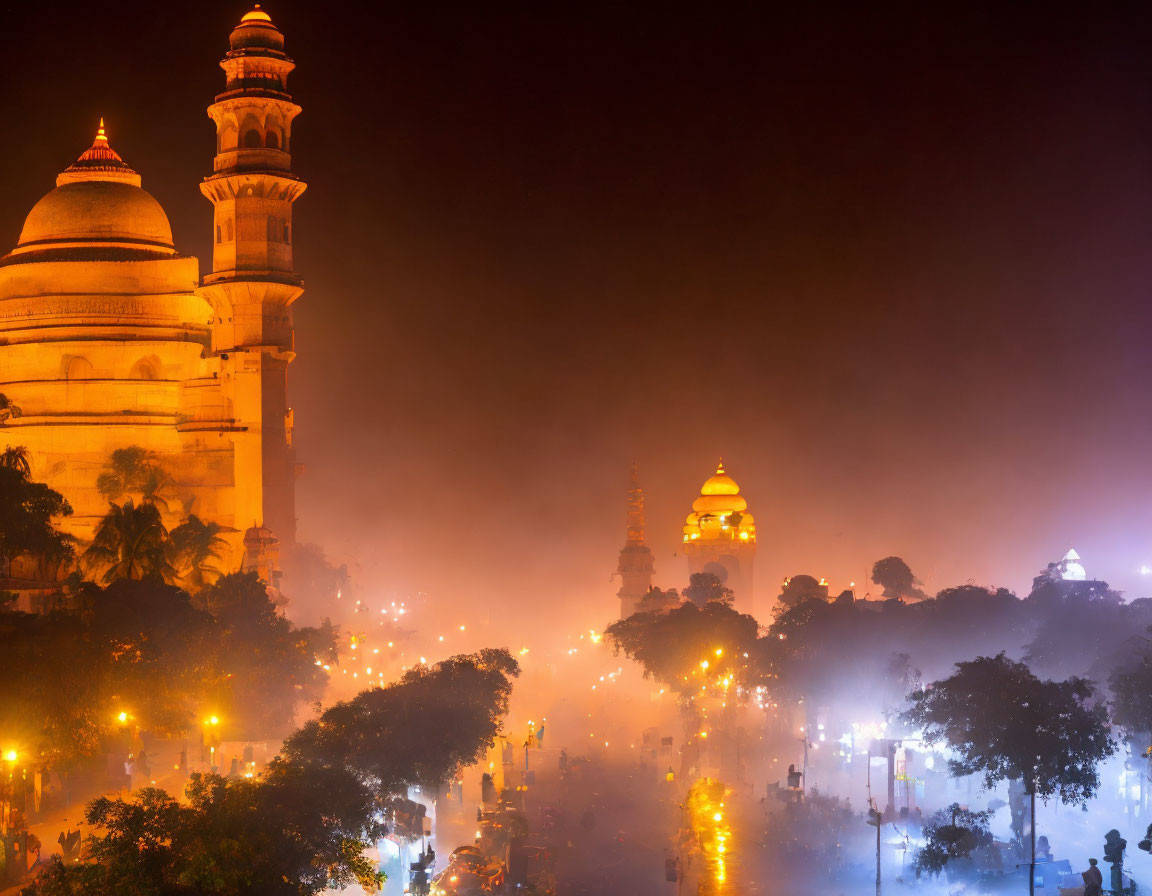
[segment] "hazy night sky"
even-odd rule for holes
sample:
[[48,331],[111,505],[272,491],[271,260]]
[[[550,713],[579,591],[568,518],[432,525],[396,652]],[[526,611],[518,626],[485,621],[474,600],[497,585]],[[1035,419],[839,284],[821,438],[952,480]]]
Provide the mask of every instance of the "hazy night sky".
[[[288,84],[304,111],[293,128],[293,168],[310,186],[296,206],[296,262],[308,289],[296,306],[297,359],[289,373],[298,430],[300,532],[338,557],[358,556],[365,586],[428,590],[446,602],[485,597],[534,613],[560,600],[579,618],[612,618],[628,463],[640,461],[659,584],[681,586],[686,575],[672,558],[691,499],[722,453],[758,521],[757,587],[762,607],[786,573],[826,575],[837,590],[886,553],[901,554],[932,590],[970,580],[1026,591],[1031,576],[1074,544],[1090,571],[1137,596],[1146,593],[1134,569],[1152,561],[1152,309],[1152,14],[1147,6],[961,5],[580,4],[269,3],[298,67]],[[13,246],[26,212],[88,143],[102,114],[112,142],[170,214],[179,249],[210,264],[211,207],[196,187],[211,167],[214,130],[204,111],[224,82],[217,64],[244,3],[7,4],[0,70],[5,98],[0,243]]]

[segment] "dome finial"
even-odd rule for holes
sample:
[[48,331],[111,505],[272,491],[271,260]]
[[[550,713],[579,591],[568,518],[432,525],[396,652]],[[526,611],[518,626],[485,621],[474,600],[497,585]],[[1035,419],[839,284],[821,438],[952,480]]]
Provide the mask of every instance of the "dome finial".
[[81,154],[77,160],[57,177],[57,186],[78,181],[106,180],[125,182],[140,187],[140,177],[118,154],[109,144],[103,117],[101,117],[96,135],[91,146]]
[[722,456],[719,460],[716,472],[717,475],[723,475],[725,474]]

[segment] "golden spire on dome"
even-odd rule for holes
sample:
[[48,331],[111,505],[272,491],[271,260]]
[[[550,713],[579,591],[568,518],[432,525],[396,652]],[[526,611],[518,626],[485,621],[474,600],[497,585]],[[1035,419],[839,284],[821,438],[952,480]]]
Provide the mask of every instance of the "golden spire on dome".
[[119,155],[110,145],[106,133],[104,120],[101,116],[96,135],[91,146],[80,155],[76,161],[57,177],[57,185],[81,181],[109,181],[126,182],[140,187],[140,177]]

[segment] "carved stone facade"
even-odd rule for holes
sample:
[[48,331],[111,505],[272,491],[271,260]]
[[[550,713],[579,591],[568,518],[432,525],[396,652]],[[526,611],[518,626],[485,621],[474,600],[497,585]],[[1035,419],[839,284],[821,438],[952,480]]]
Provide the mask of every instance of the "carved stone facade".
[[208,111],[217,128],[217,155],[200,189],[214,205],[212,270],[201,279],[198,260],[178,253],[164,209],[141,186],[141,178],[110,146],[102,124],[93,146],[57,178],[57,186],[30,211],[16,247],[0,261],[0,391],[14,409],[0,414],[0,446],[26,446],[31,454],[32,476],[63,493],[76,511],[63,526],[83,541],[89,539],[109,503],[96,485],[114,450],[139,445],[171,476],[173,497],[164,514],[170,526],[192,513],[231,528],[229,569],[257,562],[244,557],[244,532],[255,526],[286,547],[295,541],[294,458],[291,441],[292,413],[287,401],[286,369],[294,355],[291,305],[303,291],[292,261],[292,204],[306,186],[290,172],[290,124],[300,110],[287,94],[286,79],[294,64],[283,52],[283,36],[258,6],[233,29],[225,60],[226,87]]

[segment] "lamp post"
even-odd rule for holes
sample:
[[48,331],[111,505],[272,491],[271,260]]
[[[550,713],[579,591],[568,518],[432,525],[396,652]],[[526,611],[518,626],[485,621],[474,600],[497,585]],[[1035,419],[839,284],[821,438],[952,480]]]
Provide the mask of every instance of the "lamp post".
[[0,834],[6,835],[11,822],[11,814],[13,802],[14,780],[14,770],[18,755],[15,749],[4,750],[3,757],[8,766],[6,797],[2,812],[0,812]]
[[[11,827],[14,790],[14,772],[20,754],[14,749],[9,749],[4,754],[4,759],[8,764],[8,785],[7,808],[8,821],[6,826]],[[26,767],[23,767],[22,774],[24,795],[24,824],[22,833],[21,860],[22,867],[16,881],[23,880],[28,868],[27,857],[28,818],[27,813],[27,786]]]
[[206,738],[206,743],[209,748],[209,771],[215,769],[216,751],[219,741],[218,727],[220,723],[220,719],[217,715],[213,714],[204,719],[204,725],[207,731]]

